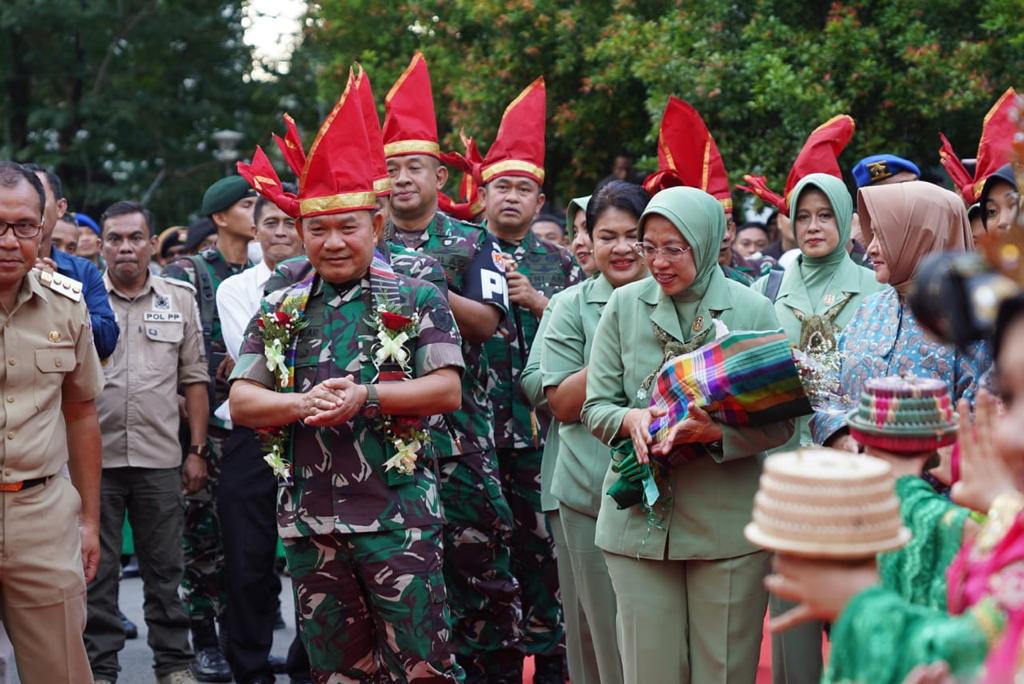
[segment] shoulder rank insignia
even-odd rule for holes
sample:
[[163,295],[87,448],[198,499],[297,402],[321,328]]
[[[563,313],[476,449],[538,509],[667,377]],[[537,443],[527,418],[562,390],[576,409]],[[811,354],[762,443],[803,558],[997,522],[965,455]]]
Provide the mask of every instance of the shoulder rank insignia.
[[81,300],[83,285],[78,281],[70,278],[59,273],[41,269],[39,277],[41,284],[45,287],[51,290],[59,293],[73,301],[77,302]]

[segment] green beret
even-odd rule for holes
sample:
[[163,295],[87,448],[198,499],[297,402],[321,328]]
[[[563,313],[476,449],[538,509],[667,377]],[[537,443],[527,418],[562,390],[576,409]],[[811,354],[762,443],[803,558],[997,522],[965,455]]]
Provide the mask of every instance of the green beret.
[[252,196],[256,194],[243,177],[236,175],[223,178],[217,181],[208,188],[204,194],[201,209],[201,215],[208,216],[226,210],[243,198]]

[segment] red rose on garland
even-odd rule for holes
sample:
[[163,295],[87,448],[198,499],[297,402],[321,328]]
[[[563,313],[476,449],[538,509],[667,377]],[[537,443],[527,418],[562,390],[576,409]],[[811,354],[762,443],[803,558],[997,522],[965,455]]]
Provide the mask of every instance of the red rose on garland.
[[282,311],[275,311],[274,315],[278,323],[283,326],[287,326],[291,321],[291,317],[286,313]]
[[409,317],[399,314],[385,311],[380,313],[380,319],[385,328],[392,331],[400,331],[408,326],[412,324],[413,320]]

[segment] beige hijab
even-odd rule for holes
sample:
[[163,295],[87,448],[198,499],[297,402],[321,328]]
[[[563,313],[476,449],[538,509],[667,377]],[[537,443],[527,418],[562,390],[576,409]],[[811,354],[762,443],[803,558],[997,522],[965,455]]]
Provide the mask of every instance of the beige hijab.
[[926,254],[938,251],[965,251],[973,249],[973,241],[967,212],[962,200],[956,195],[936,185],[921,180],[888,185],[862,187],[858,194],[858,213],[864,238],[869,245],[876,235],[879,240],[881,251],[890,272],[890,285],[902,292],[912,282],[917,266]]

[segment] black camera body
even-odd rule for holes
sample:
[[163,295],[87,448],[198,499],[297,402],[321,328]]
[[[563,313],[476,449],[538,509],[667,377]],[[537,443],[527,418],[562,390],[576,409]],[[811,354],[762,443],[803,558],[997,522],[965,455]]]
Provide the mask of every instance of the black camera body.
[[972,252],[933,253],[924,258],[919,266],[909,297],[911,309],[918,322],[942,342],[964,348],[973,342],[989,338],[993,333],[1001,304],[1020,293],[1020,286],[1013,280],[995,270],[983,255]]

